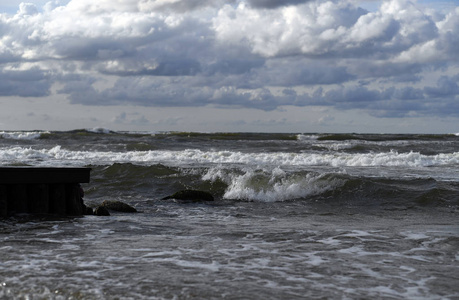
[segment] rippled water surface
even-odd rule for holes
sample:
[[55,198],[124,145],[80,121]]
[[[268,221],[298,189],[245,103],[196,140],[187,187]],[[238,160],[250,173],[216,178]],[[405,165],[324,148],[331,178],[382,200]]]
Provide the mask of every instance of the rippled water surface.
[[[105,200],[119,200],[136,207],[139,212],[134,214],[113,212],[107,217],[88,216],[72,218],[53,216],[15,215],[0,221],[0,299],[382,299],[459,299],[459,137],[455,136],[258,134],[126,133],[82,130],[70,132],[0,132],[0,163],[4,166],[88,166],[92,168],[91,183],[84,184],[86,205],[95,206]],[[195,188],[212,193],[216,199],[212,202],[161,201],[164,196],[184,188]]]
[[431,214],[428,210],[417,213],[399,212],[385,216],[358,212],[352,209],[344,213],[338,213],[332,210],[312,211],[306,206],[276,204],[265,207],[252,203],[227,204],[212,206],[197,204],[159,204],[153,209],[137,214],[115,214],[109,217],[88,216],[74,219],[47,220],[31,219],[19,222],[8,221],[2,224],[1,245],[2,297],[25,295],[82,299],[142,298],[213,299],[226,298],[230,299],[253,298],[265,299],[294,298],[318,298],[453,299],[459,296],[458,278],[459,241],[456,211]]

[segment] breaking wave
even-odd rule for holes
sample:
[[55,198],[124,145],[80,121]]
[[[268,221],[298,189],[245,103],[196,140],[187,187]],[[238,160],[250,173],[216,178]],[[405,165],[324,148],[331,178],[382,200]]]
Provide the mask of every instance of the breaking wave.
[[116,163],[136,163],[145,164],[168,163],[173,165],[182,164],[241,164],[279,166],[319,166],[342,167],[424,167],[454,165],[459,164],[459,152],[430,155],[425,155],[418,152],[399,153],[395,151],[380,153],[332,153],[291,153],[287,152],[267,153],[247,153],[232,151],[204,151],[196,149],[190,149],[178,151],[165,151],[161,150],[116,152],[110,151],[75,151],[63,149],[60,145],[49,149],[38,149],[19,147],[13,147],[0,149],[0,163],[5,165],[15,161],[38,163],[42,162],[46,164],[59,163],[82,165],[92,164],[96,165]]
[[47,131],[0,131],[0,138],[4,139],[23,140],[29,140],[38,139],[43,136],[42,135],[51,133]]
[[293,173],[288,173],[280,168],[275,168],[272,170],[255,170],[249,169],[241,174],[218,168],[212,168],[201,178],[204,180],[209,180],[213,182],[220,180],[226,183],[227,187],[222,198],[229,199],[234,199],[254,201],[271,202],[283,201],[295,199],[305,198],[309,196],[318,195],[336,188],[344,184],[343,180],[336,178],[331,178],[327,175],[303,172]]
[[89,129],[84,129],[87,131],[91,133],[110,134],[109,133],[113,132],[109,129],[100,127],[96,127]]
[[[161,164],[143,166],[127,163],[121,164],[117,163],[110,166],[93,166],[92,179],[93,184],[88,193],[89,197],[95,197],[110,198],[123,197],[158,200],[180,189],[195,188],[211,192],[216,198],[231,201],[252,201],[265,203],[291,201],[306,201],[319,205],[340,204],[378,207],[382,206],[392,209],[407,209],[423,206],[457,206],[459,202],[458,194],[459,188],[458,183],[438,180],[431,178],[394,178],[355,176],[344,173],[321,173],[313,171],[299,170],[287,170],[281,167],[266,168],[259,168],[255,166],[230,166],[220,165],[212,167],[183,168],[166,166]],[[127,194],[120,196],[120,191]]]

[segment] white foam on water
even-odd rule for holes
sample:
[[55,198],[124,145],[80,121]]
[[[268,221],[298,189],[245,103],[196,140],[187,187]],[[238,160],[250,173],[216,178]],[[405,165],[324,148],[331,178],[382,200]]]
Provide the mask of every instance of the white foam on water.
[[205,263],[196,261],[184,260],[177,260],[173,261],[173,263],[180,267],[191,268],[203,269],[214,272],[218,272],[220,270],[220,266],[217,262],[213,261],[210,263]]
[[232,199],[244,199],[262,201],[267,202],[282,201],[290,199],[303,198],[312,195],[320,194],[328,190],[332,190],[334,186],[325,181],[320,181],[320,175],[319,177],[308,174],[302,178],[276,178],[274,174],[267,184],[258,185],[257,176],[254,172],[250,171],[243,175],[235,177],[225,193],[223,198]]
[[[309,261],[307,263],[314,266],[318,266],[325,262],[327,262],[321,257],[319,252],[312,252],[314,253],[307,254]],[[320,255],[317,255],[318,254]]]
[[11,131],[0,131],[0,137],[4,139],[23,140],[31,140],[40,138],[42,134],[46,134],[51,132],[47,131],[19,131],[15,132]]
[[406,239],[420,240],[424,239],[428,239],[430,237],[422,233],[405,232],[401,233],[406,236]]
[[320,146],[330,150],[338,151],[341,150],[349,149],[355,146],[355,144],[351,142],[339,142],[341,143],[336,142],[332,143],[328,142],[329,143],[324,143],[320,144]]
[[400,266],[399,268],[402,270],[406,271],[406,273],[412,273],[416,271],[416,269],[412,267],[406,266]]
[[[240,218],[232,225],[225,222],[225,228],[198,230],[186,220],[175,218],[176,223],[188,224],[178,235],[170,236],[161,232],[147,231],[137,236],[128,236],[132,232],[124,225],[95,218],[84,218],[73,225],[50,226],[50,230],[69,229],[60,241],[65,245],[76,244],[82,249],[47,245],[48,238],[32,236],[23,230],[15,237],[19,246],[24,240],[29,252],[11,251],[5,247],[0,247],[7,259],[0,261],[0,266],[10,272],[8,278],[4,279],[5,286],[0,286],[0,298],[10,299],[12,293],[21,298],[67,299],[78,294],[82,298],[106,299],[118,296],[124,299],[152,299],[156,295],[168,298],[178,285],[187,286],[191,289],[178,295],[177,299],[198,296],[202,298],[218,298],[213,294],[205,291],[220,291],[237,298],[267,298],[271,295],[281,298],[338,298],[347,299],[361,298],[428,299],[442,299],[432,287],[436,280],[431,274],[441,275],[441,266],[450,270],[444,256],[433,255],[430,262],[419,264],[418,256],[409,251],[403,243],[416,247],[424,231],[406,230],[399,232],[384,229],[365,230],[366,223],[358,223],[354,228],[336,229],[334,223],[313,231],[306,228],[314,225],[306,218],[298,224],[296,220],[284,227],[278,227],[282,220],[265,229],[267,220],[257,219],[251,226],[242,225]],[[159,216],[154,216],[144,228],[163,227],[170,218],[158,220]],[[396,248],[371,248],[375,241],[393,241]],[[447,283],[444,298],[451,298],[454,283]],[[283,171],[278,169],[263,173],[283,176]],[[248,288],[254,288],[250,293],[238,293],[237,288]],[[79,227],[79,238],[74,236],[74,227]],[[206,209],[201,214],[208,216],[212,210]],[[219,207],[220,216],[228,214]],[[89,238],[93,234],[97,236],[96,241]],[[118,234],[109,234],[112,229]],[[295,231],[290,227],[296,223]],[[405,236],[415,238],[408,241]],[[131,221],[139,219],[131,216]],[[48,249],[43,251],[42,244]]]
[[297,136],[297,140],[302,141],[307,141],[316,140],[320,137],[317,135],[312,135],[298,134]]
[[69,251],[77,251],[81,249],[82,248],[78,245],[72,244],[63,244],[61,247],[62,250]]
[[36,149],[28,147],[8,147],[0,149],[0,163],[10,162],[14,160],[40,164],[45,163],[49,164],[67,162],[67,163],[82,164],[133,163],[151,164],[166,163],[177,165],[196,164],[238,164],[266,166],[316,166],[349,167],[423,167],[455,165],[459,164],[459,152],[430,155],[421,154],[417,152],[401,153],[394,151],[378,153],[364,153],[360,154],[340,153],[291,153],[287,152],[265,153],[246,153],[234,151],[203,151],[196,149],[189,149],[178,151],[127,151],[123,152],[103,151],[74,151],[65,149],[59,146],[48,149]]
[[[181,255],[182,253],[181,251],[175,250],[173,251],[165,251],[151,252],[144,255],[142,257],[146,258],[153,257],[158,257],[174,255]],[[135,250],[138,251],[140,250]],[[146,248],[145,250],[147,250]]]
[[344,181],[337,179],[325,179],[326,175],[322,175],[310,173],[289,174],[278,167],[271,170],[255,170],[246,168],[244,174],[239,174],[220,168],[211,168],[201,179],[206,180],[215,181],[219,179],[228,184],[228,187],[225,192],[224,198],[229,199],[241,199],[268,202],[284,201],[290,199],[296,199],[308,196],[320,194],[326,191],[331,190],[343,185]]
[[326,237],[328,238],[318,240],[318,242],[322,243],[326,245],[337,246],[341,244],[342,242],[340,240],[336,239],[333,237]]

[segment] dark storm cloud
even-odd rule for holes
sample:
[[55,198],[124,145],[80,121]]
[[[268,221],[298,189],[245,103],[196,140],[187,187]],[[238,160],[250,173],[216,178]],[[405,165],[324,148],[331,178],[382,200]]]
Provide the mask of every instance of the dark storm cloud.
[[[459,88],[457,82],[459,75],[457,75],[452,78],[442,78],[435,87],[427,87],[423,89],[419,89],[410,87],[381,89],[372,89],[365,86],[343,87],[333,89],[326,91],[320,88],[316,90],[310,95],[304,95],[302,102],[296,104],[299,106],[315,105],[322,106],[330,106],[342,109],[360,109],[368,111],[371,115],[379,117],[389,117],[393,118],[398,117],[437,115],[456,117],[459,116],[459,112],[457,109],[459,101]],[[447,89],[444,88],[446,83]]]
[[424,91],[427,95],[428,96],[434,98],[451,97],[458,96],[459,94],[459,84],[458,86],[459,78],[459,74],[455,75],[457,76],[450,77],[446,76],[442,76],[438,81],[436,86],[434,87],[425,87]]
[[218,73],[227,75],[230,74],[243,74],[249,72],[253,69],[261,68],[265,63],[265,59],[256,57],[252,57],[250,58],[234,58],[222,59],[215,62],[209,64],[206,68],[207,75],[213,75]]
[[338,66],[334,66],[333,63],[329,64],[324,61],[320,63],[314,60],[307,59],[303,59],[300,57],[295,57],[291,59],[286,58],[279,60],[273,60],[268,62],[266,66],[258,71],[257,77],[262,82],[269,85],[289,87],[307,85],[325,84],[324,85],[341,83],[349,81],[355,78],[355,76],[349,73],[346,67]]
[[[226,2],[223,0],[189,0],[185,1],[168,2],[158,3],[156,9],[173,11],[181,13],[187,12],[207,7],[213,7],[224,4]],[[234,1],[225,1],[230,3]],[[158,2],[160,1],[155,1]]]
[[313,0],[249,0],[247,1],[252,7],[257,8],[267,8],[271,9],[283,6],[296,5],[306,3],[311,1]]
[[94,61],[116,58],[122,58],[131,55],[135,55],[135,48],[132,47],[129,39],[117,41],[107,37],[88,38],[82,39],[79,37],[64,37],[53,43],[54,54],[62,60],[80,60],[85,61],[89,60]]
[[101,68],[100,67],[99,71],[104,74],[122,76],[191,76],[195,75],[201,71],[201,67],[198,61],[190,59],[176,59],[172,60],[166,61],[161,61],[153,66],[143,67],[145,68],[137,68],[134,70],[113,70]]
[[10,96],[33,97],[41,97],[49,95],[52,81],[51,80],[51,76],[43,71],[35,68],[28,70],[3,70],[0,74],[0,96]]

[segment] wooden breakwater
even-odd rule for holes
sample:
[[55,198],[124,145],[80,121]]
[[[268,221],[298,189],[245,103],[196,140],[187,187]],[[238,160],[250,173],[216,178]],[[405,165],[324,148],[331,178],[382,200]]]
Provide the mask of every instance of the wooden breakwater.
[[50,214],[76,216],[83,215],[85,207],[82,199],[83,195],[80,183],[89,183],[90,179],[90,168],[50,168],[28,167],[0,167],[0,218],[22,213],[37,214]]

